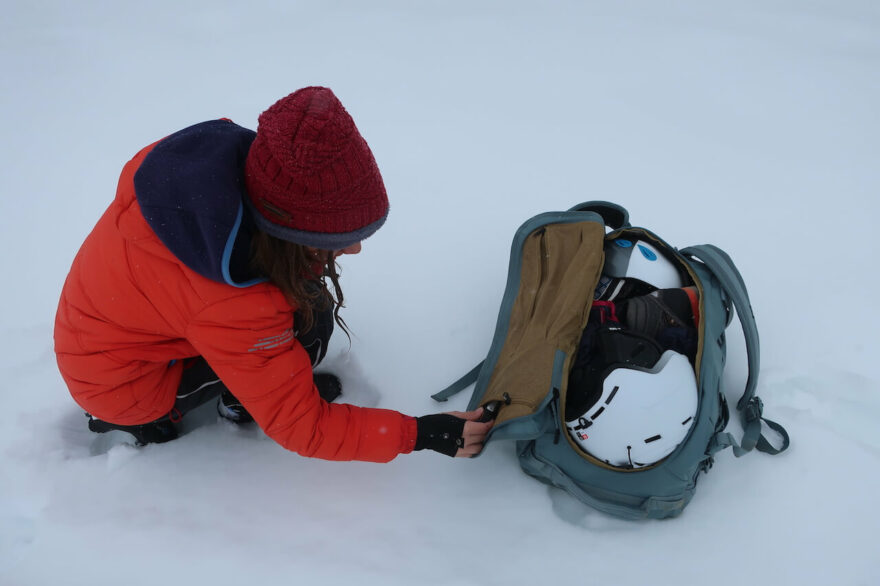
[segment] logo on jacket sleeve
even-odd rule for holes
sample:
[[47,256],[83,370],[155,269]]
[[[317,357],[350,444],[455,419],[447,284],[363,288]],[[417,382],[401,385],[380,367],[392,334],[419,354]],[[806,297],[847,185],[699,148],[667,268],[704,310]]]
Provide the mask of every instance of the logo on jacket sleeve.
[[260,351],[273,349],[291,342],[294,336],[292,328],[288,328],[282,333],[277,335],[259,339],[252,347],[248,349],[248,352]]

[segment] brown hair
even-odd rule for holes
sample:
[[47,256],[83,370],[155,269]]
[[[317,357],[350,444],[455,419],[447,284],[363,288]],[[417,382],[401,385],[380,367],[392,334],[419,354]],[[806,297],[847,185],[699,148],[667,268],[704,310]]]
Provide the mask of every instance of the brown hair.
[[[302,332],[310,331],[314,324],[314,311],[327,311],[332,307],[335,321],[350,339],[349,331],[345,322],[339,315],[340,308],[344,307],[343,302],[344,298],[339,282],[338,268],[331,251],[313,249],[299,244],[280,239],[258,230],[254,235],[251,246],[251,267],[268,278],[270,282],[279,288],[288,300],[303,317],[303,321],[296,327]],[[327,285],[327,277],[332,284],[334,290],[332,294]]]

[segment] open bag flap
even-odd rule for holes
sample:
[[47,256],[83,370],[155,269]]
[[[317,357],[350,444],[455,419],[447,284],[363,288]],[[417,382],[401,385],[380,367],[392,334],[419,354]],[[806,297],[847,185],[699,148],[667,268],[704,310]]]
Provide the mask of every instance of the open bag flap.
[[574,354],[587,321],[604,260],[603,246],[605,227],[601,217],[591,212],[570,212],[557,214],[523,232],[530,225],[527,221],[514,240],[509,278],[492,347],[480,374],[470,408],[500,400],[495,428],[499,437],[508,435],[500,432],[508,422],[532,415],[548,404],[547,398],[561,382],[558,372],[568,372],[570,359]]

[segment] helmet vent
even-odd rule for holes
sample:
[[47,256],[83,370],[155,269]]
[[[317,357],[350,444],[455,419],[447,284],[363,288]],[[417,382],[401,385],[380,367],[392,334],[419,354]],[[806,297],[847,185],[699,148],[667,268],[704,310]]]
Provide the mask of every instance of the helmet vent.
[[619,390],[619,386],[615,386],[607,399],[606,398],[605,404],[608,406],[618,391]]

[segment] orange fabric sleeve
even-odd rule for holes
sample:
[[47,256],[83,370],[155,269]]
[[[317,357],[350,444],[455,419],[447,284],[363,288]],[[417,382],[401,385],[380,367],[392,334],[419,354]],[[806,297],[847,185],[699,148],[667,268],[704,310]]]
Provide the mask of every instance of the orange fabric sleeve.
[[398,454],[412,451],[416,438],[416,419],[391,410],[359,407],[345,404],[329,404],[320,397],[314,384],[308,354],[294,337],[292,312],[277,291],[242,291],[241,294],[206,307],[188,327],[187,338],[266,433],[285,448],[305,456],[333,460],[391,461]]

